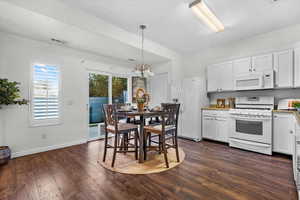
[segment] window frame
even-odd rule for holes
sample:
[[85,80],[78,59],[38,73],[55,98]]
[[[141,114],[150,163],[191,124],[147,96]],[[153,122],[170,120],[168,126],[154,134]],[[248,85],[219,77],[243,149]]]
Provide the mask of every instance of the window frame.
[[[54,126],[62,124],[62,111],[63,107],[62,102],[62,72],[60,66],[60,65],[48,62],[32,62],[30,66],[30,80],[29,95],[30,99],[29,104],[29,112],[30,118],[29,116],[30,125],[31,127],[50,126]],[[58,118],[56,119],[34,119],[34,104],[33,106],[34,92],[34,66],[36,66],[37,65],[55,66],[59,72],[58,77],[58,85],[59,83],[58,90]]]

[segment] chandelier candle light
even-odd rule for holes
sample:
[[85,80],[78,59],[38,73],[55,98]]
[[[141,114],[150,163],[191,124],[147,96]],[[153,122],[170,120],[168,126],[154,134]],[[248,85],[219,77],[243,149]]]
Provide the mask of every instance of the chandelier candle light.
[[142,34],[142,38],[141,53],[141,58],[142,62],[141,64],[137,64],[134,71],[134,74],[142,77],[154,76],[154,74],[151,70],[151,66],[149,64],[145,64],[144,57],[144,30],[146,29],[146,25],[140,25],[139,27],[141,30]]

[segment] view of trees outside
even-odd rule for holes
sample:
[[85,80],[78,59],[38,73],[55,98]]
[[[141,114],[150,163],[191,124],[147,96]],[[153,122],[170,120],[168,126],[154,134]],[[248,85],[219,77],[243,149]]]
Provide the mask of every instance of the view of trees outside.
[[[109,76],[92,73],[90,73],[89,76],[89,105],[90,119],[89,117],[90,124],[95,124],[104,122],[104,117],[102,107],[103,104],[108,104],[109,102],[109,90],[108,92],[109,86]],[[93,138],[93,135],[89,137]]]
[[108,93],[109,81],[109,77],[110,76],[97,74],[91,73],[89,75],[89,96],[92,97],[107,97],[108,99]]
[[[89,93],[90,115],[90,124],[100,123],[103,122],[104,118],[102,109],[102,105],[104,104],[108,104],[109,102],[109,77],[108,75],[104,75],[92,73],[90,73],[89,76]],[[112,77],[112,103],[124,103],[126,102],[128,97],[127,84],[127,78],[116,77]]]
[[116,77],[112,77],[112,102],[115,103],[126,103],[127,97],[127,78]]

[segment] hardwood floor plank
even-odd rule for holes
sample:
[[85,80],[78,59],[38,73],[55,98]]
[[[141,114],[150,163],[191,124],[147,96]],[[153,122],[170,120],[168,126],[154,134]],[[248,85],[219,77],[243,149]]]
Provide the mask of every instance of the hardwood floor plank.
[[4,166],[0,167],[0,199],[7,200],[11,199],[11,196],[15,193],[16,189],[16,184],[15,165],[15,161],[11,161],[9,164]]
[[27,157],[23,157],[16,159],[15,158],[16,163],[16,167],[17,185],[17,190],[15,194],[14,195],[14,199],[19,200],[32,200],[39,199],[38,191],[36,183],[33,172],[35,170],[32,166],[30,162],[31,162],[32,156],[25,156]]
[[[125,199],[136,200],[164,200],[168,199],[177,200],[185,199],[226,200],[298,200],[292,172],[292,160],[288,157],[279,155],[269,156],[241,150],[229,147],[223,144],[207,141],[197,143],[186,140],[180,140],[180,145],[186,153],[186,160],[177,167],[162,173],[143,175],[128,175],[112,172],[105,169],[97,163],[99,148],[103,148],[103,141],[96,141],[85,144],[14,159],[7,165],[0,168],[0,200],[42,200],[46,199],[85,200],[121,200]],[[116,162],[118,165],[118,156]]]
[[34,176],[37,186],[38,193],[39,197],[39,199],[44,200],[61,200],[64,198],[63,197],[59,190],[57,186],[54,178],[52,174],[50,173],[49,168],[46,164],[43,159],[43,154],[39,154],[39,156],[33,157],[33,158],[30,162],[32,168],[34,168],[32,176],[33,175]]

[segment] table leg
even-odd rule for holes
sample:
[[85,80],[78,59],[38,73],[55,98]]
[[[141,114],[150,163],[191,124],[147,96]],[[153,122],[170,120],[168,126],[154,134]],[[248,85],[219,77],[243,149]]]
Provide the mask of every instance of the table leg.
[[140,117],[140,132],[139,141],[140,139],[139,144],[139,163],[143,163],[144,161],[144,132],[143,134],[144,130],[144,117],[142,114]]

